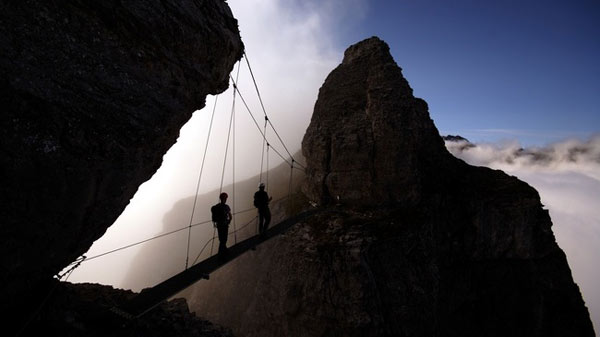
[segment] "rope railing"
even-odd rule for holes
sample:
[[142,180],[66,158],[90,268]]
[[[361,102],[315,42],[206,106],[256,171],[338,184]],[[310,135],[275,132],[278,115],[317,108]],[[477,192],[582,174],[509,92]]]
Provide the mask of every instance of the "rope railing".
[[[208,244],[213,242],[216,238],[213,233],[213,237],[212,237],[206,241],[205,245],[203,247],[200,251],[191,266],[195,265],[198,260],[208,245]],[[249,225],[257,219],[257,216],[253,218],[241,227],[236,230],[232,232],[228,232],[228,236],[234,234],[234,235]],[[213,256],[212,252],[209,256]]]
[[[208,239],[198,255],[194,261],[191,265],[195,265],[197,261],[206,248],[207,248],[208,244],[213,242],[217,238],[216,237],[213,232],[213,236],[209,239]],[[234,235],[238,232],[242,231],[243,229],[247,227],[259,217],[256,216],[249,221],[239,228],[238,228],[233,231],[228,232],[228,236],[234,234]],[[282,201],[288,198],[290,198],[289,194],[288,196],[284,196],[274,201],[274,203],[277,203]],[[237,212],[234,216],[241,213],[246,212],[254,209],[249,209],[241,212]],[[254,235],[250,235],[244,238],[245,239],[246,239],[253,236]],[[213,256],[212,252],[209,256]]]
[[[106,255],[107,255],[139,245],[156,239],[171,235],[186,229],[191,226],[186,226],[164,233],[133,243],[117,248],[98,254],[93,256],[87,257],[80,261],[81,257],[71,263],[64,268],[66,268],[76,264],[84,263]],[[208,220],[192,224],[191,227],[193,228],[198,226],[207,224],[212,223],[212,220]],[[250,208],[231,214],[234,216],[254,210],[256,208]]]

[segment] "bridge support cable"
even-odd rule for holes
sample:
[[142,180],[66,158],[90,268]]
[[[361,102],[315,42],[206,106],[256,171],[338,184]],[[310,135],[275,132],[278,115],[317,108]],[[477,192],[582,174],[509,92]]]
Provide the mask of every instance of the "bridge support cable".
[[265,190],[267,190],[268,192],[269,180],[269,153],[270,145],[267,141],[266,156],[266,177]]
[[[265,153],[265,145],[268,144],[267,141],[267,132],[266,134],[268,119],[265,115],[265,122],[263,130],[263,141],[261,155],[261,166],[259,178],[259,183],[263,182],[262,175],[263,177],[263,168]],[[268,173],[268,167],[267,169],[267,175]]]
[[287,153],[289,157],[293,159],[293,157],[277,131],[268,116],[265,109],[261,95],[253,72],[248,58],[245,52],[244,54],[245,60],[252,78],[255,89],[265,117],[265,119],[271,127]]
[[[234,87],[237,92],[238,96],[239,96],[251,117],[256,127],[264,139],[268,142],[268,139],[266,139],[265,133],[264,133],[253,114],[236,84]],[[287,159],[278,151],[274,148],[272,144],[270,146],[273,151],[285,162],[289,165],[291,165],[291,162]],[[294,158],[292,157],[290,156],[290,158]]]
[[194,200],[188,228],[187,251],[186,256],[185,269],[188,269],[189,255],[191,236],[191,231],[193,219],[197,202],[199,190],[200,185],[207,153],[207,151],[211,134],[218,99],[219,95],[216,95],[214,104],[209,125],[208,133],[202,160],[197,182]]
[[[232,198],[232,213],[235,214],[236,206],[236,197],[235,186],[236,178],[235,174],[236,164],[236,119],[235,108],[232,112],[233,131],[232,140]],[[234,244],[237,244],[237,240],[236,221],[237,216],[233,215],[232,214],[232,218],[234,230]],[[238,76],[239,74],[239,67],[238,69]],[[234,98],[234,105],[235,103],[235,96]]]
[[228,131],[227,141],[226,143],[225,152],[222,169],[221,179],[220,184],[219,193],[222,193],[223,189],[224,180],[227,158],[229,147],[231,136],[231,131],[233,116],[233,108],[230,117],[230,121]]
[[292,212],[293,208],[292,188],[293,186],[293,179],[294,161],[295,163],[294,159],[291,159],[290,176],[289,186],[288,199],[289,197],[290,212]]
[[225,170],[231,135],[232,126],[233,122],[233,118],[235,110],[236,94],[239,90],[237,88],[237,79],[239,78],[240,64],[238,61],[238,67],[235,81],[231,75],[230,76],[232,83],[234,89],[232,95],[232,106],[231,110],[230,121],[228,129],[228,134],[226,143],[224,159],[220,185],[219,193],[222,193],[225,173]]

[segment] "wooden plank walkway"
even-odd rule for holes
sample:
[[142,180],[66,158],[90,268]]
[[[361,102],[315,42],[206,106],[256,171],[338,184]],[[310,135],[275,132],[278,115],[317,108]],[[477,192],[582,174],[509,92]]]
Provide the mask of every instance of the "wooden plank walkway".
[[204,260],[182,272],[150,288],[145,289],[138,295],[126,303],[120,308],[112,308],[111,311],[128,318],[135,318],[141,316],[164,301],[202,279],[207,279],[209,274],[230,262],[263,242],[284,232],[295,224],[315,214],[324,211],[321,209],[312,209],[300,213],[285,220],[276,225],[271,227],[263,238],[256,235],[229,247],[229,253],[226,260],[220,259],[217,254]]

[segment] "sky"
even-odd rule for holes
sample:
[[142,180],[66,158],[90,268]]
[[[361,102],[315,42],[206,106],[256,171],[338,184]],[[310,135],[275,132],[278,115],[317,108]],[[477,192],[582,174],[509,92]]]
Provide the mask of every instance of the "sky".
[[600,61],[600,1],[534,1],[530,0],[468,1],[453,1],[409,0],[389,1],[369,0],[363,20],[352,30],[343,34],[346,43],[371,35],[377,35],[389,44],[393,55],[417,95],[429,103],[431,115],[442,134],[459,134],[475,142],[517,139],[524,145],[542,145],[572,137],[584,139],[600,130]]
[[[309,122],[319,89],[329,72],[341,62],[344,50],[350,45],[372,36],[378,36],[389,44],[391,52],[417,96],[428,102],[431,116],[441,134],[462,135],[486,150],[466,155],[465,161],[484,166],[504,165],[492,159],[515,148],[557,148],[556,144],[593,143],[600,131],[600,17],[600,1],[523,1],[337,0],[228,0],[239,23],[241,36],[269,118],[293,154],[300,149],[300,142]],[[208,97],[206,108],[197,111],[181,131],[178,141],[164,157],[163,164],[152,179],[142,185],[121,216],[91,248],[87,255],[92,256],[160,234],[163,230],[163,218],[176,203],[199,192],[218,189],[222,178],[225,185],[260,173],[262,139],[238,95],[234,109],[232,89],[214,97]],[[502,168],[528,182],[538,189],[553,218],[558,243],[565,249],[576,280],[581,286],[586,300],[592,300],[596,327],[600,326],[600,297],[594,289],[599,276],[590,271],[589,264],[598,256],[600,220],[595,206],[600,200],[599,166],[571,162],[570,166],[555,165],[541,170],[537,164],[524,161],[518,167],[506,166]],[[140,246],[136,246],[83,264],[69,277],[72,282],[97,282],[119,286]],[[262,128],[262,110],[244,59],[233,73],[241,93]],[[190,211],[191,222],[207,221],[209,205],[202,204]],[[235,111],[235,135],[224,157],[231,110]],[[266,134],[274,149],[286,154],[271,129]],[[216,99],[214,126],[208,139],[210,119]],[[271,167],[283,162],[271,152]],[[201,164],[208,138],[207,160]],[[566,202],[562,195],[582,203]]]

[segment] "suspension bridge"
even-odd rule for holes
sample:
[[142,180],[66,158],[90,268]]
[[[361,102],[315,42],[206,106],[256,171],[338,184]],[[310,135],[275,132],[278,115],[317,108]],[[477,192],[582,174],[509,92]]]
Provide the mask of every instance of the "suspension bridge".
[[[295,224],[304,220],[323,210],[314,208],[307,210],[291,216],[270,228],[263,236],[259,235],[258,230],[248,236],[247,227],[258,220],[256,216],[238,228],[236,222],[237,216],[253,211],[254,208],[236,211],[235,206],[235,126],[236,102],[239,98],[252,120],[262,139],[262,147],[259,179],[262,183],[264,176],[267,187],[269,182],[269,156],[272,151],[290,167],[288,194],[275,202],[282,202],[287,201],[290,205],[289,209],[293,209],[293,178],[294,170],[304,171],[306,167],[296,160],[291,153],[267,114],[255,77],[245,52],[243,58],[251,76],[253,85],[261,107],[264,119],[262,127],[248,105],[238,86],[239,75],[242,61],[238,62],[235,78],[230,74],[230,78],[233,95],[223,163],[219,193],[223,192],[223,185],[229,150],[232,150],[233,181],[232,185],[233,205],[232,231],[229,232],[229,237],[233,235],[234,243],[229,249],[227,259],[220,259],[218,255],[214,253],[215,230],[213,225],[213,235],[204,244],[198,255],[192,260],[190,254],[192,228],[203,226],[209,226],[214,223],[210,220],[197,223],[193,223],[194,216],[197,208],[198,196],[208,151],[208,145],[211,137],[218,97],[216,97],[210,120],[206,143],[198,175],[194,199],[189,222],[186,226],[139,241],[89,257],[83,255],[66,267],[63,272],[55,276],[60,280],[66,281],[76,268],[82,264],[120,251],[187,230],[187,248],[185,264],[185,268],[177,274],[150,288],[145,289],[135,297],[119,307],[113,307],[111,311],[123,317],[131,319],[141,316],[162,302],[202,279],[209,279],[211,273],[248,251],[255,248],[263,242],[285,231]],[[208,258],[198,261],[204,252],[208,250],[209,244],[211,248]],[[246,238],[242,237],[238,241],[238,236],[243,230],[246,234]],[[269,142],[270,137],[275,138],[275,142]],[[273,135],[267,135],[270,129]]]

